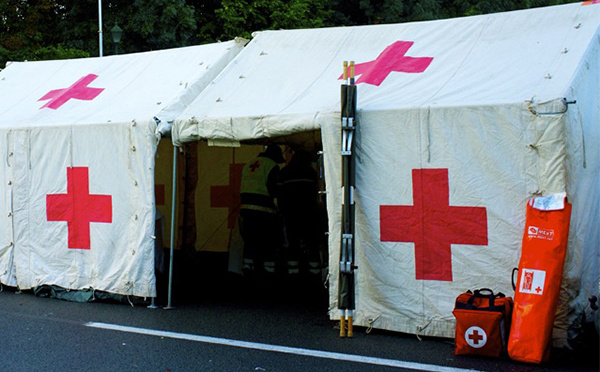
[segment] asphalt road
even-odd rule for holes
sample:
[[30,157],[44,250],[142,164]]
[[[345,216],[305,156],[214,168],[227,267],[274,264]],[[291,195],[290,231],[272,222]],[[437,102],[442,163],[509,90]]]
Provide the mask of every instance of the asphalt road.
[[125,303],[107,302],[77,303],[37,297],[30,293],[19,293],[9,287],[0,293],[0,335],[2,354],[0,371],[314,371],[387,371],[412,370],[460,372],[466,370],[497,371],[599,371],[598,352],[574,353],[555,352],[551,361],[541,366],[518,363],[505,359],[485,359],[453,355],[453,340],[433,338],[418,340],[415,336],[375,330],[367,334],[365,328],[357,328],[353,339],[340,339],[336,323],[328,319],[325,291],[314,287],[262,286],[258,290],[255,285],[235,281],[225,287],[212,285],[211,290],[199,288],[174,293],[172,310],[150,309],[143,305],[131,306]]

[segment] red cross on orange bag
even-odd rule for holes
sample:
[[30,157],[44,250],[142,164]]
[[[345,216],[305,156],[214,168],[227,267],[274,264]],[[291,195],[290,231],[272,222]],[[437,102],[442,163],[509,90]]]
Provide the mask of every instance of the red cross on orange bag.
[[456,327],[455,340],[456,344],[455,355],[477,355],[495,357],[499,357],[505,352],[513,304],[512,298],[506,297],[501,293],[494,294],[491,289],[480,289],[473,292],[469,291],[463,293],[457,297],[453,313],[456,319]]

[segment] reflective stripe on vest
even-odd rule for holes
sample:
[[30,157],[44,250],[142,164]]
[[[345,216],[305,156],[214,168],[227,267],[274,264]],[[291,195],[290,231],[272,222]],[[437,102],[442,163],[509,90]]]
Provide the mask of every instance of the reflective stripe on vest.
[[248,204],[241,204],[240,207],[242,209],[246,209],[259,211],[268,213],[275,214],[277,213],[276,209],[268,207],[256,205]]

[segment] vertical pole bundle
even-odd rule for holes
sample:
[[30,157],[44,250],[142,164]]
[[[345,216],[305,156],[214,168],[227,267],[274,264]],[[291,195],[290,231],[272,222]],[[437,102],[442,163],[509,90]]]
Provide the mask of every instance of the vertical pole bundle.
[[338,291],[338,307],[341,311],[340,324],[340,337],[353,337],[353,311],[355,307],[355,280],[354,276],[355,264],[355,209],[354,200],[355,176],[355,167],[354,148],[355,130],[357,126],[356,113],[357,91],[354,79],[354,62],[344,61],[344,83],[341,87],[341,102],[342,146],[341,150],[342,160],[342,178],[343,194],[340,260],[340,269]]

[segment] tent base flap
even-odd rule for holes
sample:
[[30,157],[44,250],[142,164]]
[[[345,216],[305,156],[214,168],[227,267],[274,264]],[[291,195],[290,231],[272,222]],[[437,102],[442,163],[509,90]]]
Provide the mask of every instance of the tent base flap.
[[108,301],[134,305],[148,305],[150,302],[148,298],[144,297],[124,295],[98,290],[91,288],[77,290],[73,290],[54,285],[43,285],[32,288],[33,294],[39,297],[45,297],[80,303],[98,301]]
[[[427,336],[445,338],[454,338],[455,330],[455,321],[450,318],[416,319],[408,319],[405,317],[391,316],[366,312],[358,309],[354,311],[354,326],[363,327],[367,328],[368,333],[373,328],[410,334],[418,336]],[[339,321],[340,313],[338,309],[331,311],[329,315],[331,320]]]

